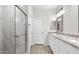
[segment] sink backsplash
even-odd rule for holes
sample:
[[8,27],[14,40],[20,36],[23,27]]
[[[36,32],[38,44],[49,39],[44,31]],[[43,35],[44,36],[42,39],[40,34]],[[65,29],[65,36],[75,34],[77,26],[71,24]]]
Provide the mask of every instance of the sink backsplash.
[[67,35],[73,37],[79,38],[79,35],[72,34],[66,33],[67,34],[63,33],[65,35]]
[[65,33],[61,32],[63,33],[57,32],[52,32],[50,33],[55,33],[68,36],[75,37],[75,38],[79,38],[79,34],[75,34]]

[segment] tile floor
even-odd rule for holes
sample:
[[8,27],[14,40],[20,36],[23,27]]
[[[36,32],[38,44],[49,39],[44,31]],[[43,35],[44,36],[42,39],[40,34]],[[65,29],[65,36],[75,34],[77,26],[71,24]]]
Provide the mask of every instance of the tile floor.
[[36,44],[31,47],[31,51],[30,54],[53,54],[52,50],[51,49],[48,45]]

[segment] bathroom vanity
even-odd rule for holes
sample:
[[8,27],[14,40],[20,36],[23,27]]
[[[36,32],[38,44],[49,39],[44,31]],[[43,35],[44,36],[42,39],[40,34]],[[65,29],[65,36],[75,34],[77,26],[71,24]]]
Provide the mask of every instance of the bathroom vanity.
[[79,52],[79,38],[77,37],[72,37],[68,35],[61,34],[55,33],[50,33],[52,32],[48,33],[48,43],[50,47],[54,53],[55,54],[78,54]]

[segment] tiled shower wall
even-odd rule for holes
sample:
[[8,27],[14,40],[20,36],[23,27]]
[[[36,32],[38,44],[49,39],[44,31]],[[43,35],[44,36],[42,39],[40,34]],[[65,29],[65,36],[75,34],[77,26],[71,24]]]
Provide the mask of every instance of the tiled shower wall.
[[0,16],[1,14],[0,19],[0,37],[1,35],[0,40],[0,46],[1,44],[0,49],[0,53],[15,53],[15,44],[14,31],[14,19],[15,15],[14,17],[15,10],[14,12],[15,8],[14,6],[8,6],[4,5],[6,6],[0,6]]

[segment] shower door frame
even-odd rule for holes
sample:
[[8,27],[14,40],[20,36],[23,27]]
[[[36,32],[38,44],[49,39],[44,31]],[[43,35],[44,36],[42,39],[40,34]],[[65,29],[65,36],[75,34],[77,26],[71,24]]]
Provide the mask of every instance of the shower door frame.
[[14,32],[15,44],[15,55],[16,53],[16,8],[17,8],[24,14],[25,18],[25,53],[27,53],[27,43],[28,35],[27,37],[28,33],[28,26],[27,28],[28,24],[28,19],[27,14],[17,5],[13,5],[15,6],[14,10],[15,8],[14,12],[15,11],[14,15],[15,13],[14,17],[15,15],[14,26]]

